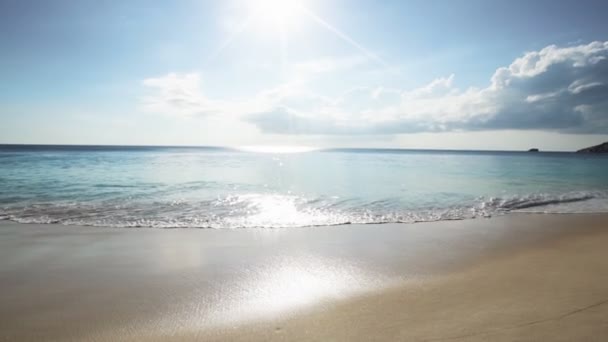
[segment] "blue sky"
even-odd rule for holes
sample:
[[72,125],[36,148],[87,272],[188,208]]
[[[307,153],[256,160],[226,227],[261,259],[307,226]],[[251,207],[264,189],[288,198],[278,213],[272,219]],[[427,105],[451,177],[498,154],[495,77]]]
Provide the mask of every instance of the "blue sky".
[[309,146],[501,149],[540,148],[567,151],[608,140],[608,25],[604,23],[608,7],[605,1],[361,1],[331,0],[119,1],[58,1],[0,0],[0,76],[0,143],[139,144],[200,145],[305,145]]

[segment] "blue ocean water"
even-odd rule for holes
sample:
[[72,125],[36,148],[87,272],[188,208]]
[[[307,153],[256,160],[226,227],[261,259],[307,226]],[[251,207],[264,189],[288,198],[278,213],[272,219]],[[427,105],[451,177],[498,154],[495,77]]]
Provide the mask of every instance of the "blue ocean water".
[[416,222],[484,217],[518,211],[570,213],[571,212],[608,212],[608,157],[595,155],[559,153],[336,149],[291,153],[265,153],[219,148],[191,147],[31,146],[0,145],[0,219],[26,223],[51,223],[124,227],[182,227],[205,228],[292,227],[365,223]]

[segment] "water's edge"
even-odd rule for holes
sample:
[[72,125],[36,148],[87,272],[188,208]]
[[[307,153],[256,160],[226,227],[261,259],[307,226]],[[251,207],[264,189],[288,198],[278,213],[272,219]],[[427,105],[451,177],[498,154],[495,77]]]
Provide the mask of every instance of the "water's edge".
[[[513,213],[588,214],[608,213],[608,194],[600,191],[592,192],[571,192],[557,195],[537,194],[504,198],[493,197],[481,200],[472,206],[410,210],[387,211],[383,213],[382,209],[372,208],[378,203],[370,203],[368,208],[364,207],[347,210],[335,208],[336,204],[325,202],[319,199],[304,201],[295,196],[265,195],[251,195],[194,204],[190,203],[147,203],[145,208],[139,203],[121,206],[117,205],[82,203],[58,204],[54,203],[38,204],[26,207],[8,207],[0,208],[0,220],[29,224],[51,224],[127,228],[208,228],[215,229],[264,228],[290,228],[360,224],[414,223],[486,218]],[[234,217],[236,210],[244,210],[244,215]],[[222,217],[221,212],[230,213]]]

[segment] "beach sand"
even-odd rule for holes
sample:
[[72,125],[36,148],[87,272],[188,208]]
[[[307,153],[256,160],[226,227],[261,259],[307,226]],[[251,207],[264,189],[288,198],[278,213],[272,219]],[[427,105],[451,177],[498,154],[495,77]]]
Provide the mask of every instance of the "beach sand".
[[129,229],[0,223],[0,340],[175,340],[233,341],[269,340],[368,341],[372,340],[435,341],[608,341],[608,215],[549,215],[513,214],[495,218],[431,223],[325,227],[294,229],[200,230]]

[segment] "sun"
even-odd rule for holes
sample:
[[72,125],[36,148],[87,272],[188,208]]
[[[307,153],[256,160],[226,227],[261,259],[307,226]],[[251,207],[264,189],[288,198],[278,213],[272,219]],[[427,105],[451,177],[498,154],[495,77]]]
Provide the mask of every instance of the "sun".
[[370,59],[388,68],[387,62],[325,19],[314,10],[312,5],[318,5],[321,1],[313,0],[236,0],[238,5],[239,11],[243,10],[243,18],[237,22],[234,32],[223,41],[216,50],[210,54],[209,60],[215,59],[242,34],[254,32],[254,36],[274,39],[278,38],[277,50],[280,51],[281,67],[281,72],[285,72],[289,59],[289,48],[291,40],[305,38],[305,29],[309,25],[301,25],[310,22],[324,29],[330,34],[335,36],[351,46]]
[[293,28],[301,19],[304,14],[304,0],[250,0],[249,2],[250,10],[257,25],[265,28],[274,29],[283,32]]

